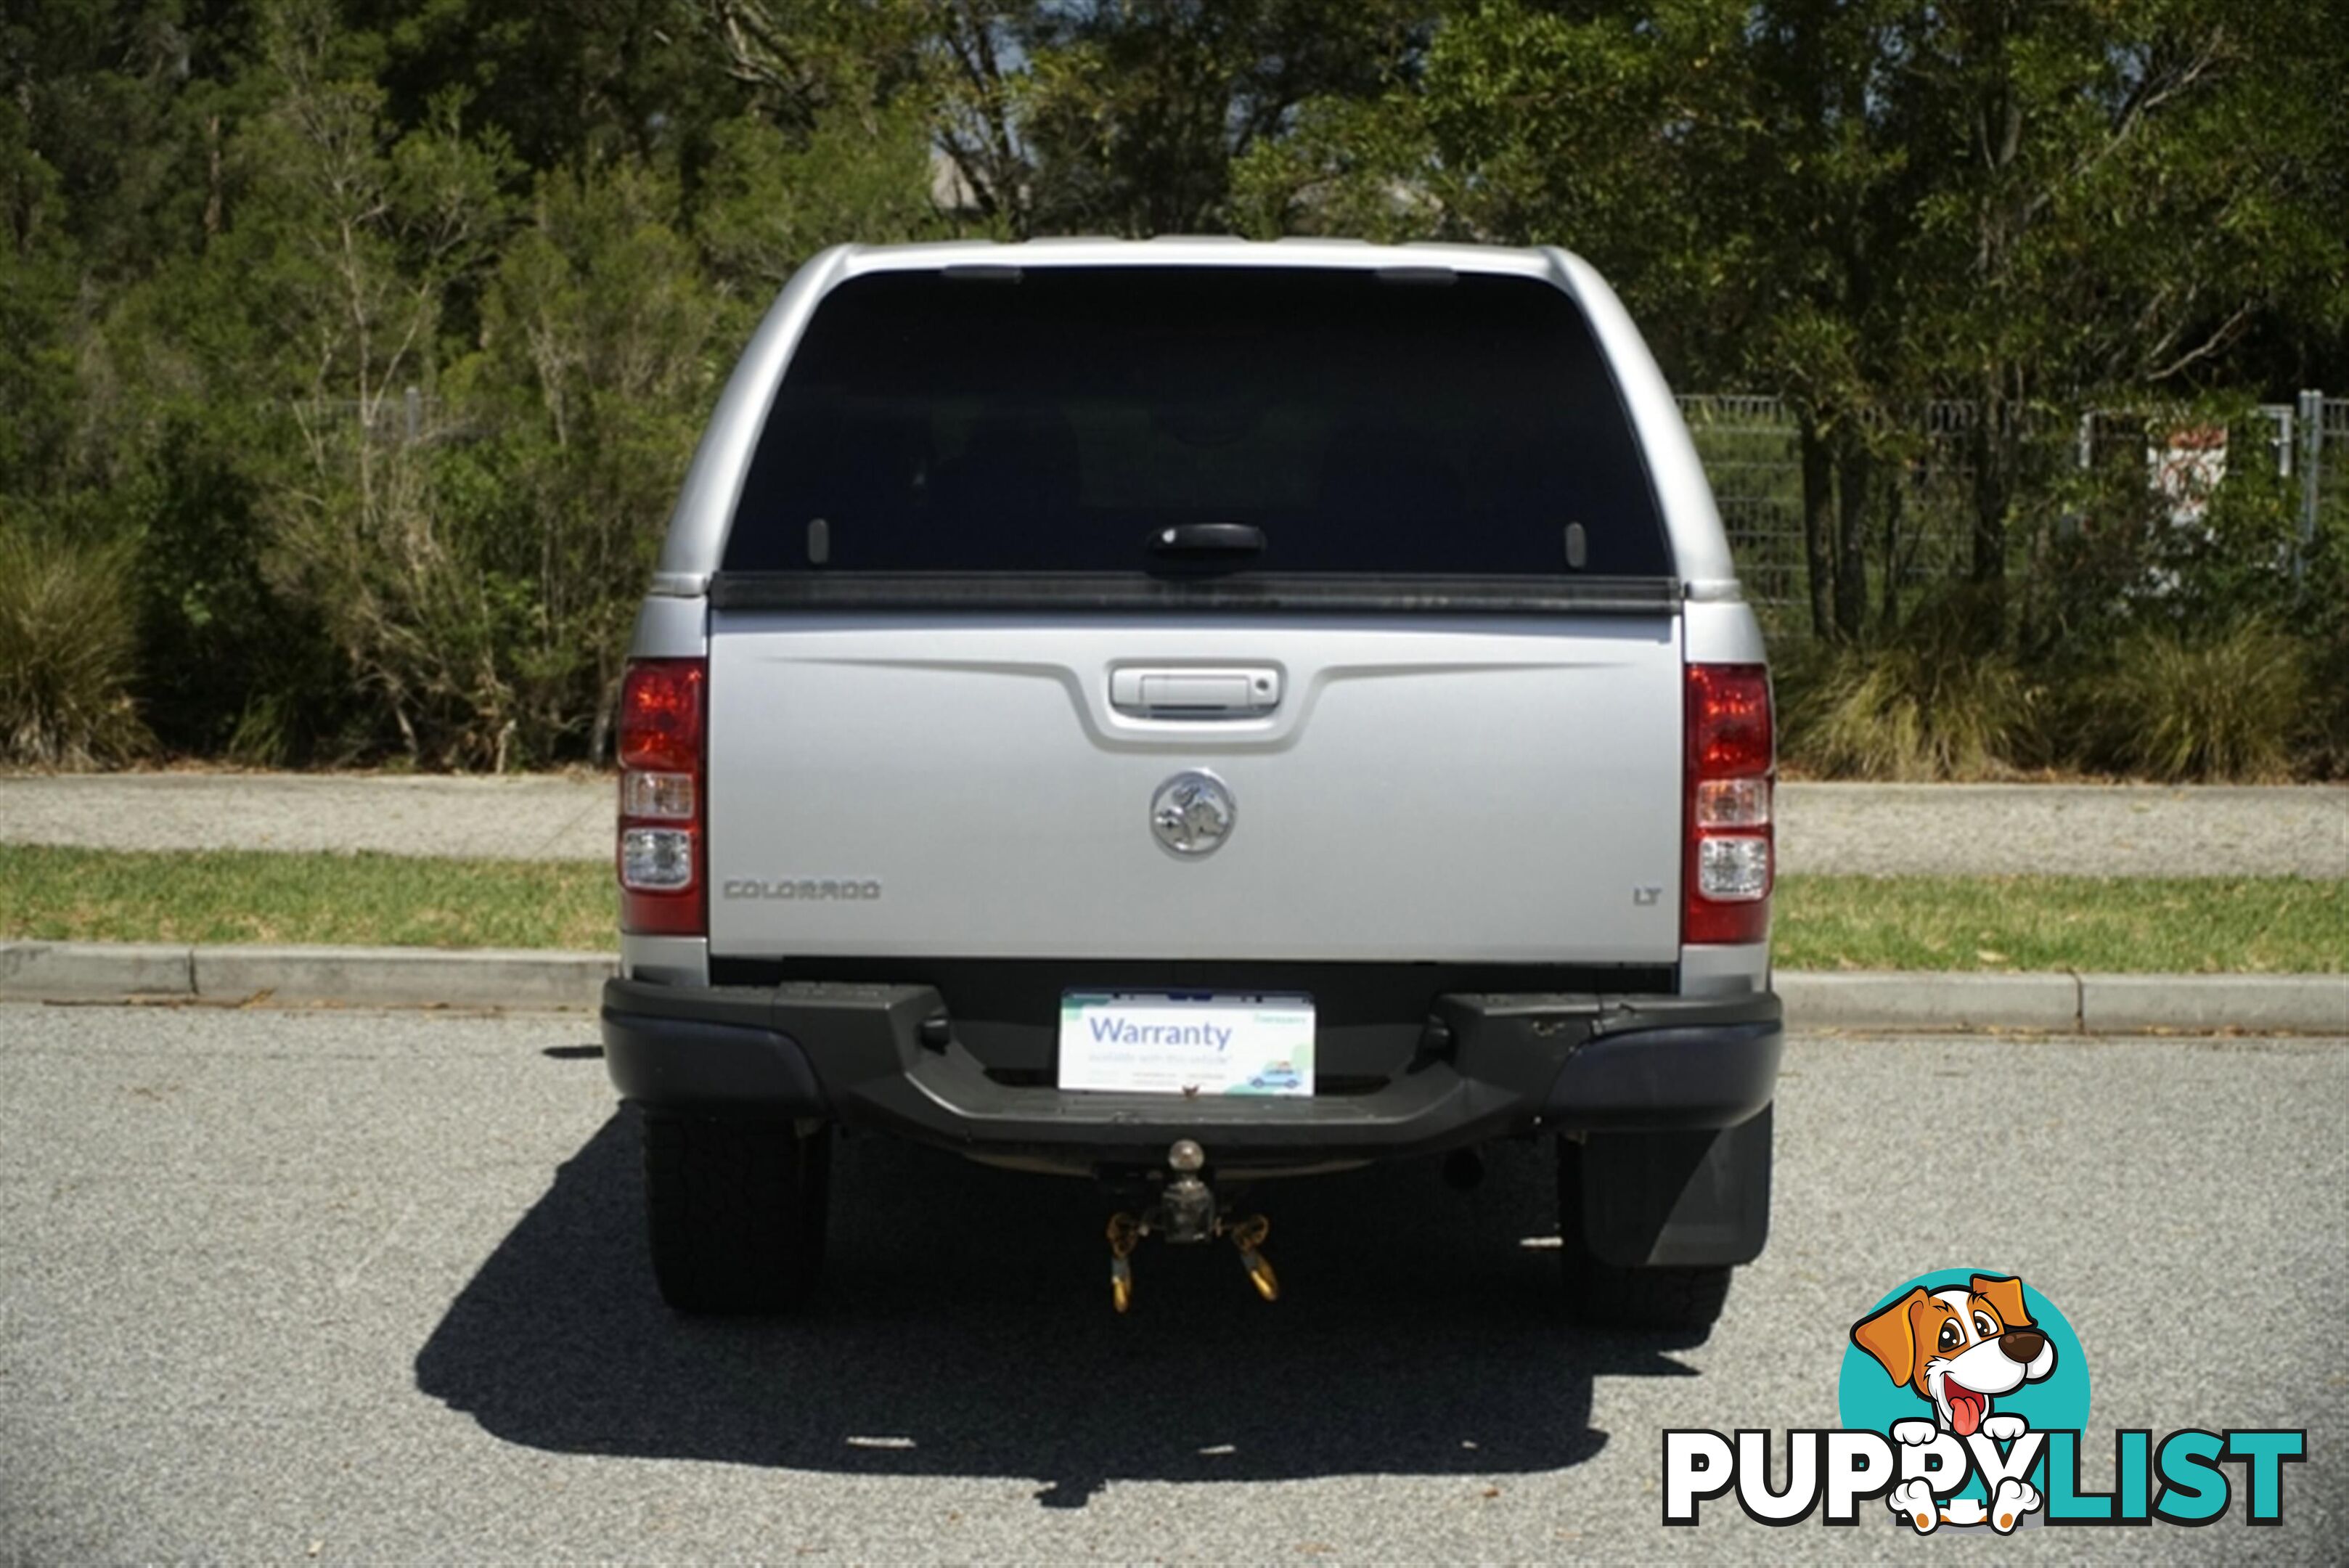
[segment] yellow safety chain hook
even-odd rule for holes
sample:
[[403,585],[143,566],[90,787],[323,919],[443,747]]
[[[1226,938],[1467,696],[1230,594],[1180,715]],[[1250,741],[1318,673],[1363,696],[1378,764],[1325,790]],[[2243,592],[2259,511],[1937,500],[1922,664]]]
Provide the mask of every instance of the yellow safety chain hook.
[[1269,1231],[1268,1220],[1259,1214],[1236,1223],[1231,1230],[1231,1235],[1248,1279],[1265,1301],[1278,1301],[1279,1288],[1276,1272],[1259,1250]]
[[1107,1228],[1107,1238],[1112,1251],[1111,1287],[1113,1309],[1121,1315],[1129,1311],[1133,1292],[1133,1272],[1129,1259],[1141,1236],[1140,1223],[1131,1215],[1121,1212],[1111,1217]]

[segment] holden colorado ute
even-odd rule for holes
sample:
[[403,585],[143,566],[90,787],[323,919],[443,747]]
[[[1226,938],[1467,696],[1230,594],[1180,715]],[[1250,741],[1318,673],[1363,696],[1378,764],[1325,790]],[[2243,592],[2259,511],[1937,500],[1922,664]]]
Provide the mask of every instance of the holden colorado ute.
[[1770,986],[1774,738],[1764,649],[1690,438],[1633,322],[1589,266],[1562,251],[1181,239],[836,248],[816,256],[783,289],[728,381],[683,487],[636,627],[618,715],[621,967],[601,1007],[609,1075],[641,1117],[652,1270],[666,1301],[687,1313],[788,1311],[819,1274],[834,1128],[913,1138],[987,1163],[1100,1183],[1113,1303],[1127,1305],[1140,1243],[1231,1241],[1258,1291],[1278,1291],[1262,1246],[1280,1180],[1539,1135],[1556,1145],[1564,1312],[1583,1322],[1702,1327],[1764,1241],[1782,1009]]

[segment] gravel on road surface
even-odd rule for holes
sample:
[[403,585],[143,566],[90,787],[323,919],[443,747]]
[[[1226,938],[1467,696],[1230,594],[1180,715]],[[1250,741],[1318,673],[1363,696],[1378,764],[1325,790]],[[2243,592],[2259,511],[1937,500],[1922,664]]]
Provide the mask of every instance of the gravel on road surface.
[[[1781,867],[1794,873],[1999,875],[2349,877],[2349,786],[2243,786],[1920,785],[1784,783],[1778,795]],[[0,776],[0,841],[124,849],[368,850],[425,857],[610,859],[616,786],[595,774],[482,777],[342,774],[131,774]]]
[[1892,784],[1790,783],[1779,786],[1783,867],[1789,872],[1872,875],[2254,876],[2349,877],[2349,786],[2088,786],[2049,784]]
[[481,776],[186,773],[0,775],[0,841],[125,850],[246,849],[285,851],[368,851],[411,856],[480,858],[611,859],[617,788],[611,779],[589,774]]
[[1832,1427],[1847,1326],[1882,1293],[1924,1269],[2015,1271],[2065,1310],[2095,1373],[2084,1481],[2109,1484],[2111,1428],[2306,1428],[2309,1461],[2285,1467],[2282,1528],[2212,1527],[2046,1532],[1932,1548],[2016,1559],[2337,1562],[2349,1523],[2349,1382],[2339,1370],[2339,1305],[2349,1285],[2349,1042],[1805,1038],[1792,1043],[1779,1103],[1776,1234],[1710,1339],[1574,1333],[1555,1320],[1555,1253],[1519,1245],[1553,1230],[1546,1149],[1508,1145],[1475,1193],[1449,1189],[1423,1162],[1304,1182],[1264,1194],[1285,1299],[1257,1303],[1226,1248],[1143,1251],[1133,1315],[1109,1312],[1097,1200],[1085,1184],[989,1170],[875,1138],[846,1143],[837,1170],[833,1269],[815,1313],[795,1323],[677,1321],[656,1304],[643,1265],[633,1126],[613,1107],[588,1022],[574,1018],[9,1006],[0,1023],[0,1561],[564,1559],[945,1561],[1904,1560],[1921,1550],[1878,1504],[1853,1529],[1752,1524],[1724,1498],[1692,1530],[1661,1531],[1657,1490],[1661,1428]]

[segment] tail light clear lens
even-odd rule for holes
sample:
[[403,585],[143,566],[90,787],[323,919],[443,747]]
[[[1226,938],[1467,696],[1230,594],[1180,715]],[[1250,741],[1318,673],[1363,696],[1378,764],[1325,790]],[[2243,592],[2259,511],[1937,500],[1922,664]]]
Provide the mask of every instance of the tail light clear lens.
[[1773,811],[1775,742],[1769,676],[1764,666],[1699,664],[1688,667],[1686,691],[1686,861],[1682,941],[1692,944],[1755,942],[1767,939],[1775,871]]
[[633,890],[674,891],[692,887],[694,871],[694,836],[690,829],[631,827],[621,830],[620,872],[623,888]]
[[1767,837],[1733,837],[1708,835],[1699,838],[1698,890],[1702,897],[1712,900],[1746,902],[1765,898],[1771,890],[1771,845]]
[[618,756],[621,766],[617,868],[621,892],[621,926],[626,932],[700,936],[707,931],[703,792],[706,661],[695,659],[631,660],[623,679],[618,729]]
[[624,817],[688,821],[695,816],[698,794],[693,774],[681,773],[623,772],[621,814]]
[[1694,799],[1695,823],[1699,828],[1748,827],[1767,826],[1771,821],[1772,782],[1765,778],[1700,780],[1696,785]]

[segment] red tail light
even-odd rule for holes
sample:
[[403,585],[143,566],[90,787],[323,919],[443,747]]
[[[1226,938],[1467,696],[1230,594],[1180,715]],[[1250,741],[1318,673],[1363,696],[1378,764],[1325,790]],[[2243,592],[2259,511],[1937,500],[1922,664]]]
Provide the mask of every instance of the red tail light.
[[1775,878],[1774,808],[1775,748],[1769,675],[1763,665],[1696,665],[1686,670],[1686,771],[1683,943],[1755,943],[1768,937],[1770,897]]
[[706,661],[698,659],[631,660],[624,676],[617,731],[620,784],[617,851],[621,929],[631,933],[698,936],[707,932],[704,734]]

